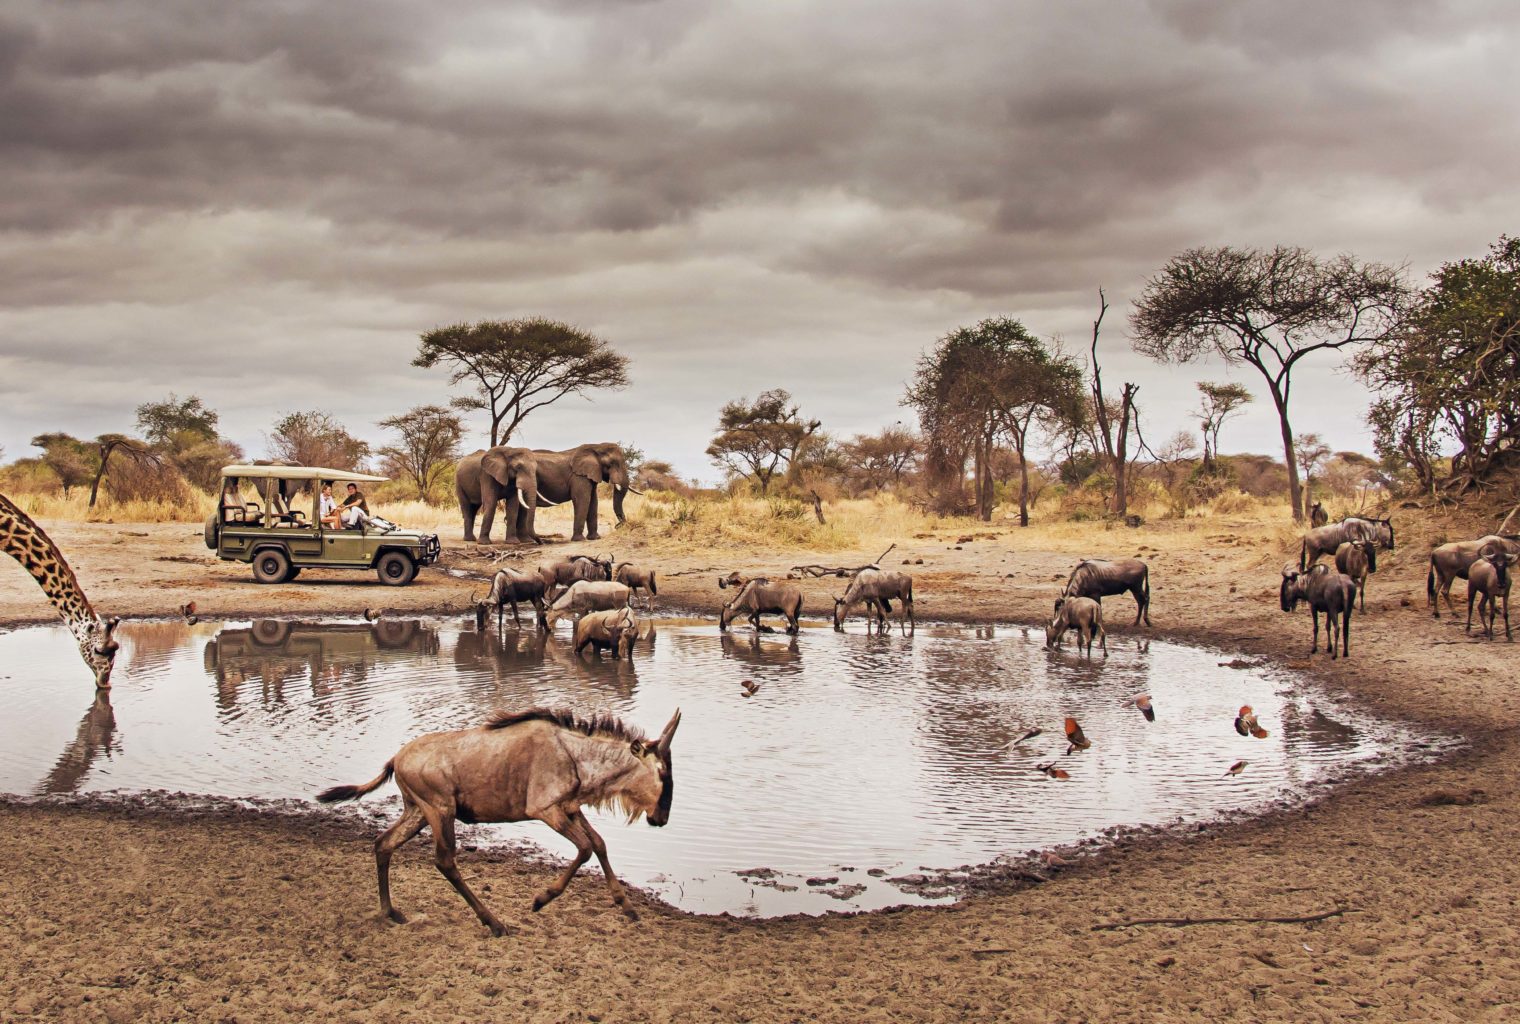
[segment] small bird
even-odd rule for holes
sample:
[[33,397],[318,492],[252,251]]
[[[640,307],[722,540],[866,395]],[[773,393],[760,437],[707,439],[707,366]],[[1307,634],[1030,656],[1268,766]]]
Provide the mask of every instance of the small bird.
[[1248,763],[1246,760],[1240,760],[1231,765],[1224,774],[1227,775],[1239,775],[1244,770]]
[[1040,736],[1043,732],[1042,728],[1037,727],[1027,730],[1019,737],[1008,744],[1007,747],[1014,747],[1022,744],[1030,739]]
[[1062,857],[1054,851],[1043,851],[1040,856],[1041,861],[1046,867],[1055,868],[1069,866],[1072,862]]
[[380,620],[382,613],[381,609],[367,608],[364,612],[364,617],[367,621],[374,622]]
[[752,697],[760,688],[761,684],[755,682],[749,679],[741,680],[741,687],[743,688],[745,697]]
[[1036,766],[1036,770],[1045,774],[1050,778],[1062,780],[1069,779],[1069,773],[1062,769],[1055,767],[1054,761],[1049,763]]
[[1139,710],[1148,722],[1155,722],[1155,714],[1149,693],[1138,693],[1128,698],[1123,702],[1124,706],[1134,706]]
[[192,601],[182,606],[180,610],[182,617],[186,623],[192,625],[196,624],[199,620],[196,614],[196,603]]
[[1074,718],[1068,716],[1065,720],[1065,732],[1069,745],[1066,753],[1069,754],[1076,750],[1087,750],[1091,745],[1091,741],[1086,738],[1080,726]]
[[1234,722],[1235,729],[1241,736],[1253,736],[1258,739],[1268,737],[1268,732],[1261,727],[1251,706],[1242,706]]

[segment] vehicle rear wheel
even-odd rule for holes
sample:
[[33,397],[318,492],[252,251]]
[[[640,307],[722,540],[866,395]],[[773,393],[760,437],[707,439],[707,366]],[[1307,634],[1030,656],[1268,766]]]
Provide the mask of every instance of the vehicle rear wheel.
[[381,556],[376,566],[377,574],[381,582],[388,585],[397,586],[409,584],[416,577],[417,567],[415,563],[407,554],[397,551],[390,551]]
[[283,550],[272,548],[259,551],[253,556],[252,569],[255,580],[265,584],[281,583],[286,580],[292,568],[288,557]]

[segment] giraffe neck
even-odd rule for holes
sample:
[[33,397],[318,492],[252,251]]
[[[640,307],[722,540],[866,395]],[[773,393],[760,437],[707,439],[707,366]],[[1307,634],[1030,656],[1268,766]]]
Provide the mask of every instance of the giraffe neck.
[[107,688],[116,645],[111,635],[116,621],[104,622],[96,612],[81,588],[73,571],[55,544],[36,523],[4,495],[0,493],[0,550],[16,559],[35,579],[74,635],[86,662],[95,671],[99,688]]

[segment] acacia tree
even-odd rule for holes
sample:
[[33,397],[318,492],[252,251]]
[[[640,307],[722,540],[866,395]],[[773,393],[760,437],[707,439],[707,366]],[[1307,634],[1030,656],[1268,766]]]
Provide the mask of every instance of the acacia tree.
[[290,412],[282,417],[267,436],[271,455],[276,459],[300,465],[355,471],[371,451],[369,444],[353,436],[328,413],[319,411]]
[[762,392],[752,404],[741,398],[728,403],[721,408],[717,434],[707,449],[708,456],[718,465],[740,476],[751,479],[759,485],[762,496],[766,494],[774,476],[784,466],[789,467],[801,448],[821,427],[820,421],[802,419],[790,393],[784,389],[777,388]]
[[1445,484],[1458,492],[1484,484],[1494,473],[1520,457],[1520,239],[1501,237],[1486,257],[1444,264],[1417,298],[1399,332],[1378,340],[1354,359],[1354,370],[1381,396],[1368,415],[1378,441],[1380,455],[1396,457],[1410,465],[1425,490],[1434,491],[1438,434],[1455,443],[1451,477]]
[[93,443],[95,445],[97,466],[91,483],[88,507],[92,508],[96,505],[100,483],[107,471],[110,460],[118,451],[135,461],[149,463],[155,466],[161,465],[160,461],[143,442],[118,433],[99,435]]
[[183,399],[172,393],[165,400],[140,404],[136,410],[137,428],[148,442],[156,458],[170,464],[188,480],[207,491],[218,486],[222,466],[242,460],[244,453],[240,446],[218,434],[219,413],[206,407],[199,397],[193,395]]
[[859,434],[839,446],[848,473],[867,489],[876,490],[900,486],[903,474],[913,467],[921,454],[921,443],[914,433],[899,426],[885,428],[876,434]]
[[1311,492],[1315,472],[1324,461],[1332,452],[1317,433],[1301,433],[1295,436],[1294,449],[1299,465],[1303,472],[1303,513],[1307,517],[1312,504]]
[[422,335],[419,350],[411,365],[428,368],[441,364],[450,369],[450,386],[469,382],[475,393],[454,398],[451,404],[459,409],[488,411],[491,447],[508,442],[527,415],[572,393],[583,394],[599,389],[619,389],[628,387],[627,358],[615,352],[607,342],[571,325],[537,317],[504,321],[488,321],[437,328]]
[[69,496],[73,488],[90,480],[95,471],[94,454],[85,443],[65,432],[49,432],[32,437],[30,444],[43,450],[41,461],[53,472],[60,482],[65,498]]
[[[1050,351],[1017,320],[1000,316],[957,329],[941,339],[933,351],[922,356],[903,402],[917,409],[930,455],[960,453],[953,486],[962,487],[966,455],[972,458],[975,504],[979,517],[990,521],[994,494],[993,451],[999,440],[1006,440],[1017,454],[1020,471],[1020,521],[1027,526],[1029,487],[1027,451],[1033,428],[1080,416],[1080,370],[1063,354]],[[941,474],[944,483],[950,483],[949,474]]]
[[1205,471],[1212,470],[1218,455],[1218,436],[1224,421],[1254,399],[1252,393],[1242,385],[1229,382],[1211,382],[1199,381],[1196,385],[1201,395],[1201,406],[1197,413],[1199,417],[1203,443],[1202,466]]
[[461,418],[444,407],[430,405],[415,407],[407,412],[379,421],[380,427],[398,432],[398,443],[382,447],[378,452],[395,472],[412,480],[422,501],[429,501],[436,483],[457,457],[464,430]]
[[1255,368],[1265,380],[1279,418],[1294,519],[1303,519],[1302,495],[1289,415],[1293,371],[1310,355],[1388,339],[1396,331],[1409,294],[1401,269],[1341,256],[1321,260],[1303,248],[1279,246],[1269,250],[1226,247],[1189,249],[1170,260],[1147,284],[1130,317],[1137,350],[1158,361],[1176,363],[1192,361],[1213,352],[1231,364],[1245,363]]

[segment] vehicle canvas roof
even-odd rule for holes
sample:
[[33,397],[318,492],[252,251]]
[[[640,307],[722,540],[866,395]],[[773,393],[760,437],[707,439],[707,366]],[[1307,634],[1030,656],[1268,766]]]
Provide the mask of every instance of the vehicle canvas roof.
[[288,479],[368,482],[388,482],[388,477],[320,467],[272,465],[230,465],[222,467],[222,477]]

